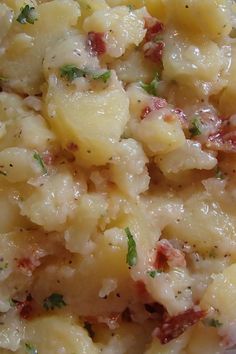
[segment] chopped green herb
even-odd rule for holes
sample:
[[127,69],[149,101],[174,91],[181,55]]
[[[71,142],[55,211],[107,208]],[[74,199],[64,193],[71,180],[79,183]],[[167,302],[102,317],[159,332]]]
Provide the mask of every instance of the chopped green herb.
[[47,310],[54,310],[54,308],[60,308],[64,306],[66,306],[66,304],[63,298],[63,295],[56,293],[52,293],[51,295],[43,300],[43,307]]
[[33,157],[39,164],[42,169],[43,173],[46,174],[47,172],[47,170],[41,157],[36,151],[33,156]]
[[156,270],[148,271],[147,272],[147,273],[150,277],[155,278],[156,275],[162,273],[162,271],[157,269]]
[[60,68],[60,72],[61,76],[62,77],[66,79],[71,82],[75,79],[81,77],[87,77],[85,76],[89,73],[88,72],[82,69],[77,68],[75,65],[71,64],[66,64],[68,65],[65,65]]
[[216,169],[215,177],[219,179],[222,179],[222,181],[225,177],[223,173],[219,168],[218,166]]
[[128,5],[127,6],[129,10],[129,12],[133,11],[134,10],[134,6],[130,4]]
[[0,175],[7,176],[7,173],[3,171],[0,171]]
[[137,256],[136,243],[132,234],[131,233],[129,227],[125,228],[125,232],[127,236],[128,240],[128,250],[126,258],[126,262],[129,266],[133,266],[136,265],[137,261]]
[[219,320],[212,318],[211,319],[209,318],[207,319],[206,319],[202,322],[206,325],[211,327],[218,328],[222,326],[223,325]]
[[146,84],[141,82],[141,86],[143,90],[144,90],[149,94],[153,96],[157,96],[157,90],[159,82],[159,78],[157,73],[155,77],[151,82],[152,83]]
[[2,262],[4,261],[0,262],[0,271],[2,271],[8,268],[8,262]]
[[159,35],[156,35],[154,39],[152,40],[156,43],[164,41],[163,40],[163,36]]
[[95,332],[93,330],[91,323],[87,322],[84,322],[84,327],[87,331],[88,333],[91,338],[94,338],[95,334]]
[[19,15],[16,20],[20,23],[23,24],[29,23],[30,24],[34,24],[34,23],[37,19],[36,12],[34,7],[30,7],[29,5],[26,5],[20,9],[21,11]]
[[189,130],[190,134],[191,132],[191,137],[197,136],[201,135],[202,131],[201,132],[202,125],[200,119],[197,117],[196,117],[192,120],[191,124],[192,126]]
[[27,352],[30,354],[38,354],[38,350],[33,347],[30,343],[25,343],[25,347]]
[[106,83],[110,77],[111,75],[111,71],[109,70],[101,74],[94,74],[92,78],[95,80],[99,80],[99,79],[103,80],[104,83]]

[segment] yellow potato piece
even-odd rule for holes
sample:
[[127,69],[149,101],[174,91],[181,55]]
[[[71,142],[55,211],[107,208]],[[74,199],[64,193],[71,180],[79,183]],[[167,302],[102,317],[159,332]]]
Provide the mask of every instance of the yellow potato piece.
[[48,93],[46,98],[48,118],[48,122],[59,137],[63,146],[68,149],[73,145],[73,152],[82,165],[102,165],[107,163],[112,156],[115,150],[115,145],[119,140],[129,117],[128,106],[129,102],[123,89],[120,82],[114,77],[114,81],[104,90],[97,92],[74,92],[68,89],[59,83],[56,85],[49,85]]

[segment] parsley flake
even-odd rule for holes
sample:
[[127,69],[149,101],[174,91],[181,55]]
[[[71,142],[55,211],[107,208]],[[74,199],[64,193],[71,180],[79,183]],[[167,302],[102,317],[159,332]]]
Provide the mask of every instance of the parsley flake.
[[157,269],[156,270],[148,271],[147,272],[147,273],[151,278],[155,278],[157,274],[163,273],[162,272],[162,271]]
[[157,96],[157,90],[159,82],[159,78],[157,73],[155,77],[151,82],[152,83],[146,84],[141,82],[141,84],[140,84],[143,90],[144,90],[149,94],[153,96]]
[[215,176],[218,180],[219,179],[223,180],[225,177],[223,173],[218,166],[216,169]]
[[129,12],[132,12],[134,10],[134,6],[130,4],[128,5],[127,6],[129,10]]
[[126,258],[126,262],[129,266],[133,266],[136,265],[137,261],[137,256],[136,243],[132,234],[131,233],[129,227],[125,228],[125,232],[127,236],[128,240],[128,250]]
[[197,136],[201,135],[202,131],[201,132],[202,126],[200,119],[197,117],[196,117],[192,120],[191,124],[192,126],[189,130],[189,131],[191,135],[191,137]]
[[111,71],[109,70],[101,74],[94,74],[92,78],[95,80],[99,80],[99,79],[103,80],[104,83],[106,83],[110,77],[111,75]]
[[71,82],[75,79],[81,77],[86,77],[87,73],[88,74],[85,70],[77,68],[75,65],[71,64],[66,64],[60,68],[60,73],[62,78],[64,78],[70,82]]
[[5,262],[1,261],[0,264],[0,271],[2,271],[8,268],[8,262]]
[[23,24],[29,23],[30,24],[34,24],[34,23],[37,19],[37,17],[35,12],[35,8],[28,5],[26,5],[20,9],[21,11],[19,15],[16,20],[20,23]]
[[62,308],[60,307],[66,306],[66,304],[64,300],[63,295],[57,293],[53,293],[48,297],[46,297],[43,301],[43,306],[47,311],[50,310],[54,310],[54,308]]
[[43,173],[46,174],[47,172],[47,170],[41,157],[36,151],[33,156],[33,157],[38,163],[42,169]]
[[216,328],[222,327],[221,326],[224,324],[222,323],[218,320],[213,318],[209,318],[207,319],[206,319],[203,321],[205,325]]
[[25,343],[25,347],[27,352],[30,354],[38,354],[38,350],[33,347],[30,343]]

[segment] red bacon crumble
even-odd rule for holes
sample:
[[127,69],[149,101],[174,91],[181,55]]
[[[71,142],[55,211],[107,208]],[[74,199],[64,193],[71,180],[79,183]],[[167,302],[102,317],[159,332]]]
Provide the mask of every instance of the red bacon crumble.
[[51,152],[49,151],[45,151],[42,156],[43,160],[44,163],[48,166],[50,166],[54,164],[57,156]]
[[233,129],[226,125],[221,128],[217,133],[210,136],[209,137],[206,146],[211,149],[226,152],[236,152],[236,130],[231,130]]
[[170,267],[185,267],[186,265],[186,261],[183,252],[173,247],[171,243],[165,239],[161,239],[163,240],[158,241],[157,246],[156,259],[154,263],[154,267],[157,269],[164,269],[167,265]]
[[206,316],[206,312],[202,310],[197,310],[193,308],[178,315],[172,317],[167,314],[164,315],[160,325],[156,328],[154,330],[152,335],[160,340],[161,344],[165,344],[178,337],[182,334],[190,327],[194,325]]
[[156,38],[157,34],[159,34],[164,31],[164,24],[160,22],[156,19],[152,17],[146,17],[145,20],[145,27],[147,30],[145,37],[146,42],[154,40]]
[[31,295],[32,294],[29,294],[26,299],[25,301],[21,301],[13,300],[16,305],[16,306],[19,311],[20,317],[24,319],[28,319],[32,317],[33,307],[33,299]]
[[31,273],[40,265],[40,261],[39,260],[35,254],[31,254],[33,255],[30,257],[24,257],[18,260],[17,267],[24,273],[29,276],[33,274]]
[[149,106],[147,106],[142,110],[141,115],[141,119],[143,119],[147,117],[147,115],[153,111],[155,111],[166,107],[167,105],[167,103],[165,99],[157,97],[153,97]]
[[105,53],[106,51],[106,45],[104,39],[104,33],[94,32],[89,32],[88,35],[87,44],[91,55],[95,56],[99,56]]
[[155,63],[159,64],[162,62],[163,52],[165,47],[165,43],[163,41],[160,41],[156,42],[148,42],[144,45],[143,49],[144,53],[144,56],[149,59]]
[[68,150],[72,152],[76,152],[78,149],[78,145],[72,142],[68,143],[66,147],[67,147]]

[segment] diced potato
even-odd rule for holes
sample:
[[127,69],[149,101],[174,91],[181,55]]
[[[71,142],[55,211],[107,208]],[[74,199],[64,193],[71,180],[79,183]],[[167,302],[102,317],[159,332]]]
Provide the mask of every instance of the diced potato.
[[8,32],[12,24],[12,22],[14,14],[13,10],[7,6],[3,3],[1,4],[0,5],[0,21],[1,25],[0,32],[0,42],[1,42]]
[[98,10],[102,10],[107,9],[109,8],[106,1],[104,0],[78,0],[79,6],[80,4],[81,13],[81,17],[78,21],[82,24],[85,18],[89,16],[94,12]]
[[215,309],[212,314],[210,312],[209,317],[216,319],[222,324],[222,330],[226,329],[231,323],[235,324],[236,318],[236,264],[233,264],[224,270],[222,274],[217,275],[213,281],[209,286],[206,291],[200,304],[201,308],[208,310]]
[[156,72],[156,65],[151,63],[151,62],[144,58],[143,54],[139,51],[133,51],[126,54],[112,63],[111,62],[111,67],[115,70],[119,79],[127,83],[137,82],[141,81],[146,82],[150,82],[153,78],[153,73]]
[[60,76],[60,72],[59,70],[63,65],[72,64],[81,69],[86,69],[92,71],[99,70],[99,59],[95,56],[91,56],[88,51],[86,45],[86,37],[82,35],[77,34],[71,34],[66,36],[47,49],[43,65],[44,69],[44,74],[48,77],[50,73],[54,72]]
[[140,121],[134,129],[134,136],[143,143],[148,152],[148,155],[155,155],[159,153],[165,154],[177,149],[184,145],[186,140],[180,123],[178,119],[175,115],[170,113],[168,109],[163,109],[149,113],[148,118]]
[[144,153],[141,145],[133,139],[125,139],[120,142],[117,151],[117,155],[114,156],[110,167],[111,175],[111,180],[116,183],[122,192],[133,197],[135,197],[144,192],[148,189],[150,179],[148,173],[146,166],[148,159]]
[[164,155],[160,155],[155,159],[164,174],[177,173],[183,171],[194,169],[200,169],[210,170],[214,168],[217,163],[217,159],[210,153],[206,152],[201,149],[201,144],[195,141],[187,140],[185,144],[179,148]]
[[154,339],[150,347],[146,352],[145,350],[145,354],[180,354],[184,353],[182,351],[185,347],[188,341],[189,337],[189,333],[186,332],[186,333],[182,335],[178,338],[168,343],[169,344],[161,345],[161,344],[158,339]]
[[2,325],[0,335],[0,350],[1,354],[9,353],[8,352],[8,350],[5,351],[4,349],[9,349],[11,354],[13,350],[14,352],[18,349],[20,345],[20,341],[23,339],[24,331],[23,323],[22,322],[16,314],[16,311],[11,310],[11,311],[6,314],[1,314],[0,318]]
[[129,112],[128,108],[129,102],[124,90],[121,84],[114,75],[111,79],[111,83],[103,91],[81,92],[74,92],[67,88],[60,81],[55,85],[49,81],[49,86],[48,93],[46,98],[48,118],[49,123],[58,136],[64,148],[69,149],[72,145],[74,154],[83,165],[101,165],[106,164],[113,155],[118,141],[129,118]]
[[202,252],[207,252],[217,246],[217,254],[222,255],[229,253],[235,254],[236,248],[236,240],[235,236],[236,230],[236,221],[234,217],[225,213],[219,204],[211,199],[207,193],[195,193],[184,202],[184,211],[181,217],[173,223],[166,227],[165,233],[171,237],[175,237],[181,240],[189,242],[191,245],[195,245],[196,249]]
[[201,348],[202,353],[213,354],[222,354],[224,350],[220,344],[220,339],[215,328],[213,328],[207,327],[200,323],[198,325],[194,327],[187,349],[187,353],[190,354],[199,354],[199,348]]
[[43,317],[28,321],[25,330],[25,339],[21,342],[21,346],[15,354],[26,354],[26,344],[30,345],[33,348],[40,354],[60,354],[63,347],[64,353],[98,354],[100,351],[97,346],[93,343],[86,330],[74,323],[70,317],[61,317],[53,316],[49,317]]
[[6,179],[10,182],[25,182],[29,180],[29,179],[38,175],[43,174],[42,168],[38,161],[34,157],[34,151],[29,150],[22,148],[13,147],[0,151],[0,173],[1,177]]
[[15,119],[19,116],[23,116],[26,112],[24,102],[21,97],[17,95],[12,93],[0,92],[0,120],[2,121],[6,121],[10,119]]
[[[11,35],[8,36],[7,43],[7,51],[1,56],[0,69],[1,76],[8,78],[7,84],[16,91],[21,93],[34,94],[41,93],[41,86],[43,82],[43,77],[42,62],[45,54],[45,50],[66,34],[69,29],[76,25],[80,12],[78,4],[74,1],[70,0],[56,0],[44,3],[43,3],[38,6],[36,10],[38,15],[38,19],[33,25],[29,24],[22,25],[15,20]],[[31,47],[27,48],[19,55],[14,43],[15,33],[21,31],[32,38],[33,44]],[[19,46],[23,45],[25,44],[21,42]]]
[[232,28],[231,16],[230,9],[231,11],[232,2],[229,0],[214,0],[216,1],[208,0],[201,1],[195,0],[166,0],[166,5],[167,9],[166,9],[169,22],[176,24],[187,33],[192,33],[197,35],[202,34],[208,37],[213,40],[221,38],[229,34]]
[[107,53],[112,57],[116,58],[121,56],[125,51],[128,48],[132,45],[138,46],[144,38],[146,32],[144,28],[144,18],[145,12],[141,10],[130,11],[127,6],[121,6],[110,9],[97,11],[92,15],[85,19],[83,27],[86,32],[94,31],[97,32],[106,32],[105,39],[107,49]]
[[228,117],[236,113],[235,105],[236,93],[236,82],[230,82],[228,86],[225,88],[224,88],[223,92],[220,97],[219,104],[220,113],[226,117]]
[[94,244],[91,240],[92,235],[97,232],[97,227],[99,218],[105,214],[107,207],[107,203],[105,197],[99,194],[92,193],[83,195],[80,199],[77,208],[76,215],[72,224],[65,233],[66,247],[69,251],[87,255],[86,254],[90,253],[93,248]]
[[45,230],[49,231],[60,230],[62,231],[68,218],[73,216],[73,212],[76,206],[76,198],[79,195],[77,186],[69,172],[65,171],[51,176],[45,176],[36,182],[35,189],[28,198],[21,203],[21,214],[27,216],[30,220],[38,225],[43,226]]
[[[213,89],[216,84],[219,85],[219,76],[223,70],[227,69],[228,61],[224,54],[217,45],[217,44],[209,40],[204,40],[199,38],[191,40],[183,35],[173,33],[167,33],[165,39],[166,45],[163,56],[163,63],[164,69],[163,74],[163,78],[169,81],[174,80],[183,85],[193,88],[193,87],[197,87],[206,93],[209,93],[211,89]],[[203,82],[209,82],[208,87],[201,86]]]

